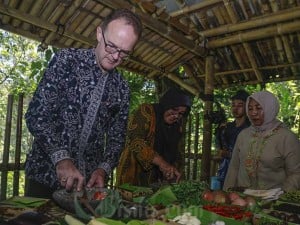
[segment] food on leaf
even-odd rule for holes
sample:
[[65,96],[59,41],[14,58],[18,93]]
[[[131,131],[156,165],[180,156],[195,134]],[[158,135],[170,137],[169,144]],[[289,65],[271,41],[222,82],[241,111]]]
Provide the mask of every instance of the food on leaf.
[[104,198],[108,195],[107,194],[106,192],[102,192],[98,191],[94,193],[93,199],[96,200],[101,200],[106,199]]
[[202,198],[207,201],[213,201],[214,200],[214,196],[213,192],[209,190],[205,190],[202,194]]
[[221,204],[229,203],[229,199],[227,195],[224,191],[218,190],[220,191],[215,191],[213,192],[214,198],[214,202],[217,203],[223,203]]
[[237,199],[241,197],[240,196],[238,193],[234,192],[230,192],[228,195],[229,198],[231,202],[232,202]]
[[230,204],[240,206],[242,207],[245,207],[247,204],[246,200],[245,200],[242,198],[238,198],[236,199]]

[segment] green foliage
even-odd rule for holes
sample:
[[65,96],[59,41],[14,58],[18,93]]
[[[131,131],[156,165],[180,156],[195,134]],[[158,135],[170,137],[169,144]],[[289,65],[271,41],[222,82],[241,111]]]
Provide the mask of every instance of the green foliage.
[[131,93],[130,98],[130,112],[131,112],[137,108],[140,104],[145,103],[150,103],[157,102],[157,98],[155,92],[156,91],[155,84],[153,81],[148,80],[142,76],[126,71],[122,71],[122,73],[127,81],[129,85]]
[[43,73],[45,68],[47,64],[47,61],[52,54],[50,49],[45,52],[38,52],[38,43],[24,38],[23,37],[6,32],[0,30],[0,39],[1,43],[0,48],[0,83],[1,89],[0,89],[2,96],[7,96],[8,93],[15,95],[21,93],[31,93],[35,90],[37,82],[40,78]]

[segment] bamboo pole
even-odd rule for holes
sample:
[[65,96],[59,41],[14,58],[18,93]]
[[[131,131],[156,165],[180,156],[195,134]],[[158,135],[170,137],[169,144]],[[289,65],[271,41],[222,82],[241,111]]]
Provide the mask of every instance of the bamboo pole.
[[250,19],[249,21],[237,23],[238,24],[228,24],[217,28],[209,29],[199,32],[200,35],[205,37],[209,37],[218,36],[224,34],[228,34],[234,32],[242,31],[246,30],[265,26],[270,25],[275,23],[284,22],[291,20],[294,20],[300,17],[300,7],[294,7],[294,8],[283,10],[277,13],[272,13],[271,15],[258,17],[254,19]]
[[279,24],[265,28],[258,29],[241,33],[236,35],[234,35],[220,39],[212,40],[207,43],[207,48],[212,49],[227,46],[244,42],[258,40],[260,39],[273,37],[277,35],[281,35],[296,32],[300,30],[299,21],[295,20],[296,21],[280,24]]
[[[210,167],[211,151],[212,129],[212,125],[210,121],[208,120],[207,116],[204,117],[203,130],[202,158],[201,163],[201,171],[200,180],[208,181],[210,176]],[[208,96],[212,96],[213,98],[214,84],[214,57],[210,54],[206,59],[206,67],[205,88],[205,95]],[[213,100],[211,99],[206,99],[204,109],[205,114],[212,112],[213,106]]]
[[21,150],[22,132],[22,128],[23,108],[23,101],[24,95],[20,93],[18,103],[17,118],[16,137],[15,156],[15,165],[13,179],[13,194],[14,196],[18,196],[19,194],[19,182],[20,170]]
[[188,77],[190,77],[197,89],[200,90],[201,88],[199,83],[195,76],[194,71],[191,65],[187,64],[184,64],[183,67],[185,72],[187,73]]
[[13,100],[13,95],[9,95],[8,97],[7,108],[6,120],[5,129],[5,133],[4,144],[3,155],[1,173],[1,185],[0,196],[0,200],[2,200],[6,199],[7,191],[7,182],[9,158],[10,142],[11,133],[12,121]]
[[176,83],[186,90],[188,91],[195,96],[199,96],[199,91],[193,87],[185,83],[184,81],[174,74],[169,73],[165,75],[167,76],[165,77],[169,77],[168,78]]
[[[58,26],[52,23],[47,22],[47,21],[42,19],[22,12],[18,10],[16,10],[12,8],[6,7],[1,3],[0,4],[0,13],[4,14],[23,21],[36,26],[47,30],[52,32],[56,32],[59,28]],[[96,45],[94,44],[96,43],[89,38],[76,33],[65,30],[63,34],[63,36],[70,38],[88,45],[92,46]]]
[[197,156],[199,151],[199,134],[200,118],[200,114],[198,113],[196,113],[195,130],[194,135],[195,133],[194,142],[194,148],[193,163],[192,168],[193,166],[192,175],[192,180],[196,180],[197,179],[198,167],[198,160]]
[[[190,156],[191,152],[191,138],[189,138],[187,141],[187,154],[184,154],[184,158],[187,159],[186,168],[186,177],[184,177],[188,180],[190,180],[190,166],[191,168],[190,164],[191,164],[189,156]],[[190,115],[188,118],[188,137],[192,137],[191,136],[192,130],[192,118]]]
[[175,17],[180,16],[184,14],[188,14],[201,9],[207,9],[207,8],[215,6],[216,4],[220,4],[223,3],[223,0],[205,0],[198,3],[188,6],[185,7],[177,11],[175,11],[171,13],[170,14],[171,17]]
[[[269,70],[283,68],[285,67],[300,66],[300,62],[294,62],[296,63],[282,64],[271,66],[258,67],[259,70]],[[237,74],[245,72],[253,72],[253,68],[246,68],[244,69],[236,70],[220,72],[217,72],[213,75],[217,76],[219,76],[230,75]],[[206,75],[204,74],[202,74],[197,76],[198,78],[202,78],[205,79]]]
[[[289,63],[293,63],[294,62],[294,58],[291,47],[290,46],[289,41],[287,36],[282,36],[282,39],[284,48],[286,55],[287,60]],[[293,74],[297,74],[297,68],[293,66],[292,65],[291,69],[293,73]],[[300,24],[299,25],[300,27]]]
[[250,60],[251,67],[252,67],[257,79],[259,82],[263,82],[263,80],[261,72],[258,70],[258,66],[255,60],[253,53],[253,51],[252,51],[249,43],[244,43],[243,45],[244,47],[249,60]]

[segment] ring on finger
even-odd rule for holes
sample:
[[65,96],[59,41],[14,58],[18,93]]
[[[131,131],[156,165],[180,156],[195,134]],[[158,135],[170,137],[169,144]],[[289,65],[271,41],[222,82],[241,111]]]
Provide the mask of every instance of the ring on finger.
[[65,178],[64,176],[61,180],[62,182],[66,182],[67,180],[66,176]]

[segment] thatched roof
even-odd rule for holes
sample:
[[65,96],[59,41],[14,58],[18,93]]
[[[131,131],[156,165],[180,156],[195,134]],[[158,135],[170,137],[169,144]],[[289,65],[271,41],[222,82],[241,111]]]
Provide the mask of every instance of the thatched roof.
[[[52,45],[58,47],[94,47],[96,42],[95,35],[96,28],[107,15],[115,8],[128,8],[137,13],[142,19],[144,26],[143,36],[136,48],[132,58],[122,64],[122,68],[152,79],[158,79],[165,76],[197,95],[204,90],[207,71],[207,56],[213,56],[213,79],[215,88],[221,88],[238,85],[253,84],[300,79],[300,0],[1,0],[0,7],[0,28],[37,40],[41,43],[41,47]],[[180,72],[179,68],[184,68],[184,72]]]

